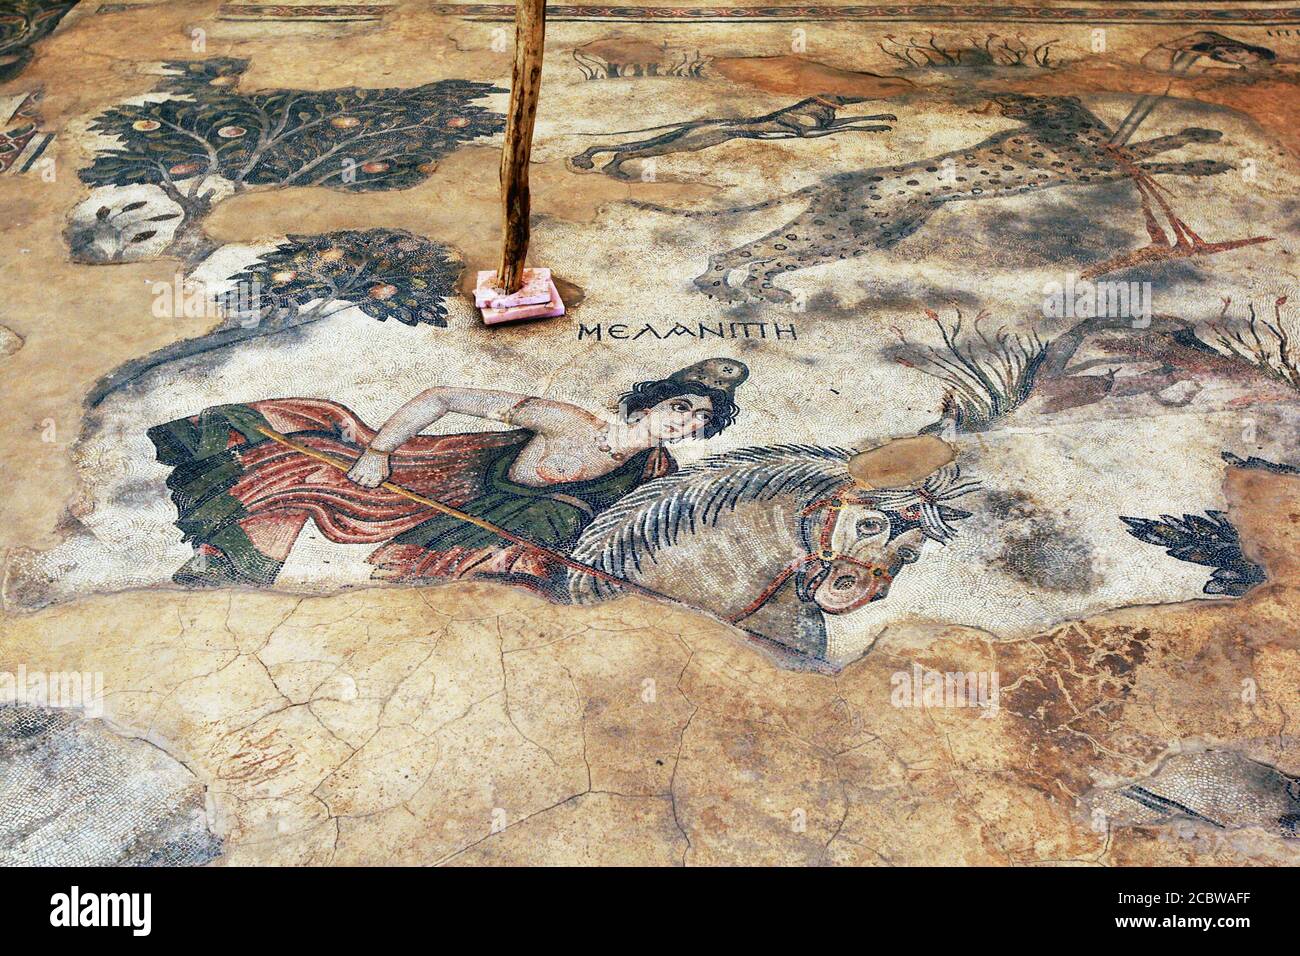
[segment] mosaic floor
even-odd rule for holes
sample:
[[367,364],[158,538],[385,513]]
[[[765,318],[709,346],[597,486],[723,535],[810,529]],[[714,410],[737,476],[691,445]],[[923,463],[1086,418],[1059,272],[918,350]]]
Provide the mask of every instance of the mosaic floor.
[[0,499],[0,863],[192,865],[494,864],[1229,865],[1300,863],[1300,301],[1297,297],[1300,10],[1284,3],[1090,2],[1028,6],[551,6],[533,161],[533,264],[554,269],[567,316],[486,329],[469,300],[475,270],[494,267],[500,238],[496,176],[513,44],[512,6],[492,4],[0,0],[0,430],[5,492]]

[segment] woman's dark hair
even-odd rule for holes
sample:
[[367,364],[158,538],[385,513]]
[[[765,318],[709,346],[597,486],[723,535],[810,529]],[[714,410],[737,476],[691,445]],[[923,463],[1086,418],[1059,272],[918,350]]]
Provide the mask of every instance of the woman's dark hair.
[[1276,60],[1276,53],[1268,48],[1249,44],[1241,41],[1236,41],[1226,37],[1222,39],[1208,40],[1195,44],[1191,47],[1192,51],[1208,55],[1216,59],[1215,54],[1227,50],[1246,51],[1266,62],[1272,62]]
[[620,407],[625,418],[635,412],[647,410],[667,400],[688,394],[708,398],[712,406],[710,419],[702,430],[703,437],[709,438],[719,433],[733,422],[739,414],[739,409],[727,392],[696,382],[681,382],[669,379],[637,382],[631,390],[620,397]]

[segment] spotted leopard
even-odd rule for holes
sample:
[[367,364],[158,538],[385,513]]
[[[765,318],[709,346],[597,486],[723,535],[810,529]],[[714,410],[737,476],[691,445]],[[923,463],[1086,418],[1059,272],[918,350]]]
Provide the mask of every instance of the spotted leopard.
[[[916,232],[941,207],[952,202],[1018,195],[1058,186],[1107,183],[1138,174],[1211,175],[1228,171],[1232,165],[1219,161],[1151,162],[1151,156],[1194,143],[1218,142],[1220,131],[1190,127],[1177,133],[1122,146],[1111,145],[1113,131],[1075,97],[998,94],[992,97],[1004,116],[1022,121],[1020,126],[993,135],[969,147],[909,163],[838,174],[783,196],[750,205],[716,210],[682,210],[636,201],[639,208],[693,217],[725,216],[757,211],[806,199],[806,209],[782,226],[751,242],[710,256],[707,270],[692,281],[702,292],[725,301],[788,303],[794,296],[773,283],[780,275],[889,248]],[[746,272],[738,286],[729,282],[731,272],[742,269]]]

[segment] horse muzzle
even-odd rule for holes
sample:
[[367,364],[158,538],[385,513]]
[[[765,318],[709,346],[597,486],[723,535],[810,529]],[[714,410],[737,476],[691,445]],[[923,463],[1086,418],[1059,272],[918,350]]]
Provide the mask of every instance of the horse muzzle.
[[822,569],[808,580],[807,587],[810,597],[824,613],[834,615],[847,613],[874,601],[886,598],[894,577],[888,568],[877,564],[857,561],[849,558],[838,558],[824,564]]

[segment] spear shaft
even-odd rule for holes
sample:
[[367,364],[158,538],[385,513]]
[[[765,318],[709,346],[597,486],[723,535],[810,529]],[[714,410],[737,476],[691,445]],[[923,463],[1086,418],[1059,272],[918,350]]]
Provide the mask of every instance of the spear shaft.
[[[431,498],[421,495],[391,481],[384,481],[379,487],[456,519],[473,525],[511,542],[534,550],[570,569],[651,597],[673,600],[666,595],[571,558],[557,551],[524,538],[491,522]],[[258,426],[257,432],[303,455],[345,472],[350,469],[351,464],[305,446],[268,427]]]

